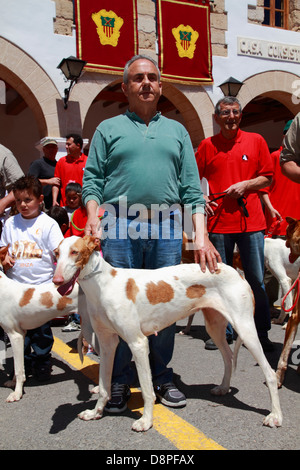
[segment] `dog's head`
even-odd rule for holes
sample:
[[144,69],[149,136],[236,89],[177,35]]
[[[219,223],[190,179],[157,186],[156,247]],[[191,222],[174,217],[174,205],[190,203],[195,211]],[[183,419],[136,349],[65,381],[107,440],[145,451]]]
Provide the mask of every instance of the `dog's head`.
[[290,252],[289,259],[291,263],[294,263],[300,255],[300,220],[295,219],[290,217],[286,217],[286,220],[288,224],[286,231],[286,245],[289,249],[290,247]]
[[73,236],[63,240],[54,252],[57,262],[57,264],[53,279],[54,284],[58,286],[58,292],[62,295],[69,295],[72,291],[75,284],[81,272],[87,264],[91,255],[94,251],[99,249],[99,239],[89,236],[79,237]]

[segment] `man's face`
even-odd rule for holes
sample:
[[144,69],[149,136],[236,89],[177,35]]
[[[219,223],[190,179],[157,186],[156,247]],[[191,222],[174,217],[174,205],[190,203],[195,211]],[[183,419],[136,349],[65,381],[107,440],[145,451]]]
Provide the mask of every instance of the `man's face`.
[[52,160],[54,160],[56,156],[58,149],[57,145],[53,144],[49,144],[44,147],[43,148],[44,156],[49,159]]
[[128,98],[130,110],[133,111],[138,107],[148,103],[156,106],[162,92],[162,86],[158,76],[158,72],[154,64],[150,61],[146,59],[139,59],[132,63],[128,70],[128,84],[122,84],[122,89],[126,97]]
[[216,122],[220,125],[221,131],[224,135],[230,133],[235,133],[238,131],[242,115],[238,103],[228,104],[220,103],[220,114],[216,114],[215,117]]
[[71,156],[79,156],[77,155],[81,153],[80,145],[76,144],[73,137],[69,137],[66,142],[66,146],[67,154]]

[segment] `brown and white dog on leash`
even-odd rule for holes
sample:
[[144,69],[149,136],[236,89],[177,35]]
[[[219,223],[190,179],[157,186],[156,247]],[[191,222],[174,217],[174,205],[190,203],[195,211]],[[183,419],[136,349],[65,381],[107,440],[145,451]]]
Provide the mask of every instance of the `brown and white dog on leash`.
[[[137,369],[144,402],[144,414],[140,419],[134,422],[132,428],[137,431],[146,431],[152,426],[155,397],[153,389],[148,356],[148,336],[201,309],[205,317],[207,330],[222,354],[225,368],[222,384],[212,389],[214,395],[223,395],[229,391],[232,366],[236,361],[238,350],[242,341],[262,368],[270,392],[272,408],[270,414],[264,418],[264,424],[271,427],[281,426],[282,419],[275,372],[271,368],[265,357],[256,332],[253,316],[254,307],[252,292],[248,283],[231,267],[221,264],[214,274],[207,269],[204,274],[198,264],[185,264],[153,270],[146,270],[115,268],[108,264],[96,250],[98,241],[89,235],[82,238],[73,236],[64,240],[56,251],[57,265],[53,281],[64,295],[69,294],[77,279],[85,295],[88,315],[100,345],[101,363],[99,379],[99,397],[94,410],[84,410],[79,416],[83,420],[101,419],[106,404],[110,397],[111,377],[115,352],[120,336],[126,341],[132,352]],[[229,321],[235,329],[238,335],[233,355],[225,339],[225,329]]]
[[[278,386],[281,387],[283,383],[287,366],[289,356],[297,331],[300,320],[300,298],[297,298],[297,291],[294,297],[295,304],[293,309],[289,308],[291,310],[286,329],[284,343],[282,352],[278,362],[276,374],[277,376]],[[289,262],[295,265],[298,272],[298,277],[296,280],[296,287],[300,280],[299,262],[300,252],[300,221],[289,217],[287,217],[288,226],[286,232],[286,247],[290,248]],[[298,373],[300,373],[300,366],[298,366]]]
[[[37,328],[59,315],[67,315],[78,312],[78,286],[76,286],[73,292],[67,297],[62,297],[52,283],[37,285],[33,285],[20,283],[8,278],[3,272],[0,272],[0,296],[1,300],[0,321],[0,325],[8,336],[13,350],[14,368],[15,375],[13,379],[6,382],[5,386],[11,388],[15,387],[14,391],[10,393],[6,400],[8,402],[12,402],[20,400],[23,394],[23,385],[25,381],[24,358],[24,340],[27,330]],[[4,259],[9,247],[2,247],[0,250],[0,265]]]

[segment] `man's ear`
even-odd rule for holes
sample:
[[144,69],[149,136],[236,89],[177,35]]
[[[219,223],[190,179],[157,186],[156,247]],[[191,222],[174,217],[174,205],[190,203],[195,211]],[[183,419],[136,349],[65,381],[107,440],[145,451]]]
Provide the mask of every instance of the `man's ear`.
[[121,86],[121,88],[123,92],[126,97],[128,96],[127,91],[127,85],[124,83],[122,83]]

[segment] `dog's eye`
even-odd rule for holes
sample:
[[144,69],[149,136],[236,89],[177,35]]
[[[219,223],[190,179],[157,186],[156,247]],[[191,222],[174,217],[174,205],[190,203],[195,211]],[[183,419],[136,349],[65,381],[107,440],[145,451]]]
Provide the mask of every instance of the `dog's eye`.
[[57,260],[59,256],[59,251],[58,250],[54,250],[54,255]]
[[75,250],[72,250],[71,253],[72,256],[78,256],[79,252]]

